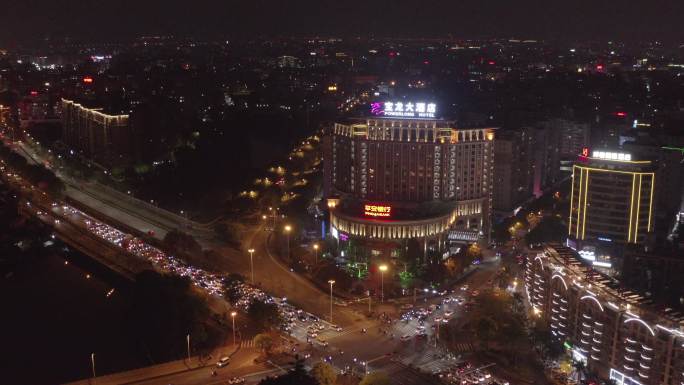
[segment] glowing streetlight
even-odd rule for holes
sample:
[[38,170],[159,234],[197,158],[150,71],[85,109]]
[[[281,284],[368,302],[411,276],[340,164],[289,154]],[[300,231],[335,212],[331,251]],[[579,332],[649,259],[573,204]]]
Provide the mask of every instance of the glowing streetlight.
[[319,248],[318,244],[315,244],[314,243],[313,248],[315,252],[315,264],[317,264],[318,256],[318,250]]
[[230,314],[232,319],[232,323],[233,341],[234,346],[236,343],[236,337],[235,322],[235,318],[237,314],[237,312],[236,311],[232,311]]
[[333,280],[329,280],[328,282],[330,285],[330,322],[332,323],[333,317],[332,319],[333,303],[333,284],[336,282]]
[[379,266],[379,269],[381,273],[381,302],[384,303],[384,274],[386,270],[387,272],[388,266],[385,264],[383,264]]
[[253,248],[249,248],[248,251],[250,255],[251,274],[251,282],[253,286],[254,284],[254,278],[253,259],[253,254],[255,250]]
[[91,365],[93,377],[94,379],[96,378],[95,361],[95,353],[91,353]]
[[284,230],[287,236],[287,253],[288,259],[290,256],[290,233],[292,229],[293,228],[289,225],[285,225],[284,228]]
[[188,362],[190,359],[190,334],[187,334],[186,336],[187,346],[187,350]]

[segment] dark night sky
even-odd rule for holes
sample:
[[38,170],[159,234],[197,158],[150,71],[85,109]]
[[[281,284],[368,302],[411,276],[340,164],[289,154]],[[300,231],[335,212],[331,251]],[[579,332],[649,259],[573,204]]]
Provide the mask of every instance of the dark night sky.
[[427,37],[451,34],[457,37],[491,37],[558,38],[573,40],[597,39],[614,40],[661,40],[675,43],[684,40],[684,1],[680,0],[468,0],[390,0],[382,1],[336,0],[56,0],[2,0],[0,10],[0,44],[9,44],[48,36],[61,37],[66,35],[83,39],[112,39],[157,33],[197,36],[214,36],[218,34],[265,35],[373,35],[381,37]]

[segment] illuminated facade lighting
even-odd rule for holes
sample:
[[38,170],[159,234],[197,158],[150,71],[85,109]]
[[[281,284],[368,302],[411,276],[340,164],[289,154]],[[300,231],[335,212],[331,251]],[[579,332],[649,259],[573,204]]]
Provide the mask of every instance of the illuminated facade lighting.
[[371,114],[378,116],[409,118],[435,118],[436,114],[437,108],[435,103],[417,102],[389,101],[377,102],[371,103]]
[[618,243],[643,243],[647,234],[652,231],[653,205],[653,198],[656,175],[655,169],[650,161],[635,161],[630,154],[608,151],[593,150],[591,158],[580,154],[579,161],[573,166],[568,233],[570,237],[577,241],[606,241]]
[[374,217],[391,217],[391,206],[381,205],[370,205],[366,204],[368,205],[364,205],[364,215]]
[[[623,385],[684,384],[684,372],[680,355],[684,352],[684,334],[676,316],[659,311],[646,303],[636,303],[633,297],[626,298],[623,291],[597,282],[587,283],[587,267],[580,263],[571,249],[558,246],[547,246],[533,259],[527,261],[524,275],[526,296],[533,313],[550,328],[554,343],[562,344],[570,350],[575,360],[584,362],[588,370],[594,372],[602,379],[612,379]],[[565,286],[566,279],[569,285]]]

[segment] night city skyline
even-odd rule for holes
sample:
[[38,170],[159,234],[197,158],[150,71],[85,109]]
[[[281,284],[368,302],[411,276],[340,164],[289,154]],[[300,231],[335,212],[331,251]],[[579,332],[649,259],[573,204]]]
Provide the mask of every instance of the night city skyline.
[[0,384],[20,385],[684,385],[684,26],[684,2],[444,1],[396,2],[327,1],[146,1],[26,0],[2,5],[0,16],[0,290],[2,342]]
[[271,0],[251,1],[206,1],[195,4],[175,0],[138,2],[125,0],[98,3],[82,0],[51,1],[33,0],[5,4],[0,20],[4,27],[0,37],[1,43],[33,42],[47,38],[60,40],[67,37],[77,41],[119,41],[143,35],[174,35],[178,37],[213,38],[223,37],[334,36],[346,37],[371,36],[386,38],[428,37],[549,39],[567,41],[595,40],[679,42],[684,36],[684,28],[679,21],[684,5],[677,0],[662,0],[647,3],[616,1],[515,1],[455,2],[433,1],[421,2],[399,1],[388,3],[357,1],[306,1],[287,2]]

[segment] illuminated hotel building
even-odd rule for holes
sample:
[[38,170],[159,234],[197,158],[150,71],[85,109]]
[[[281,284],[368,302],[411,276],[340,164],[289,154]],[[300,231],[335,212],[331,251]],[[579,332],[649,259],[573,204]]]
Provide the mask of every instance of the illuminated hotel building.
[[[374,241],[399,241],[413,238],[421,240],[426,250],[430,243],[438,249],[442,248],[450,230],[458,230],[458,239],[471,242],[489,234],[489,209],[491,205],[494,130],[490,128],[465,129],[457,128],[452,122],[434,118],[435,106],[430,103],[399,103],[374,103],[372,107],[373,117],[335,124],[328,131],[324,139],[324,163],[325,195],[329,198],[331,229],[333,236],[344,239],[351,237]],[[397,106],[411,111],[397,112]]]
[[573,166],[570,209],[570,214],[568,219],[569,239],[579,251],[583,245],[600,243],[617,245],[634,244],[644,244],[654,227],[654,192],[656,181],[655,167],[650,160],[633,160],[631,154],[605,150],[585,150]]
[[89,108],[70,100],[62,99],[62,123],[63,127],[62,140],[69,148],[103,166],[108,167],[128,161],[133,151],[132,131],[129,122],[129,115],[113,115],[104,113],[100,108]]
[[661,311],[648,300],[637,294],[618,287],[615,282],[583,264],[571,249],[557,245],[543,247],[543,252],[529,257],[526,264],[524,288],[534,314],[547,323],[556,342],[563,345],[576,361],[584,361],[589,371],[598,373],[601,378],[614,380],[618,385],[684,385],[684,315],[669,309]]

